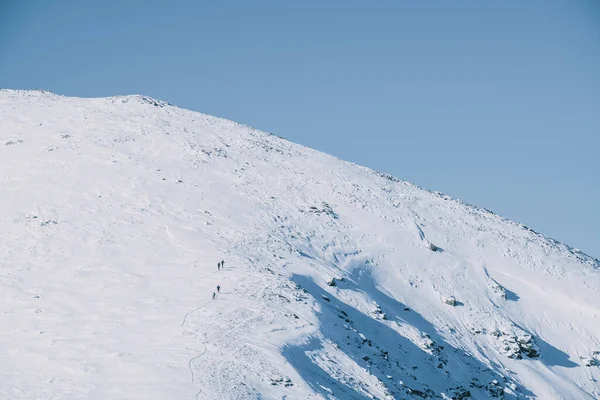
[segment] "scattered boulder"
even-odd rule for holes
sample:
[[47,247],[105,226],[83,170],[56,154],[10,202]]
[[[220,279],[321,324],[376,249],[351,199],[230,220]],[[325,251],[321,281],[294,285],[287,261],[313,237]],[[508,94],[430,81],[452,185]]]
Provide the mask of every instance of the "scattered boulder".
[[507,293],[505,288],[496,282],[492,280],[491,279],[490,284],[491,290],[499,297],[504,300],[508,299],[507,298]]
[[443,302],[448,305],[452,306],[456,306],[457,305],[457,301],[455,297],[456,296],[447,296],[443,298]]
[[383,311],[380,306],[376,303],[374,305],[373,313],[375,317],[375,318],[379,319],[386,320],[388,319],[386,314]]
[[539,351],[538,351],[534,341],[532,335],[524,332],[519,335],[513,335],[500,333],[503,353],[508,357],[514,359],[523,359],[523,356],[534,359],[539,357]]
[[322,202],[321,207],[321,208],[314,206],[310,206],[308,210],[308,212],[318,215],[324,214],[332,218],[333,219],[339,219],[339,215],[335,212],[329,204],[325,202]]
[[533,335],[512,324],[507,324],[502,327],[493,326],[487,327],[471,327],[470,331],[474,334],[489,335],[494,345],[499,352],[512,359],[522,360],[525,357],[532,359],[536,359],[540,357],[539,349],[536,344]]
[[389,356],[389,352],[385,350],[380,350],[380,354],[381,356],[384,360],[388,361]]
[[471,393],[469,390],[462,388],[455,392],[452,398],[452,399],[461,400],[469,398],[472,398]]
[[539,358],[539,353],[536,348],[532,335],[526,333],[516,338],[520,349],[523,354],[530,358]]
[[348,317],[348,314],[344,311],[339,309],[339,308],[337,309],[338,313],[338,317],[343,320],[350,324],[352,324],[352,320]]
[[279,376],[277,377],[270,378],[270,384],[274,386],[278,386],[282,385],[286,387],[294,386],[293,385],[293,383],[289,377],[284,378]]
[[591,367],[598,366],[598,361],[595,359],[591,357],[580,357],[581,360],[583,365],[586,367]]
[[441,250],[439,247],[434,244],[430,242],[428,244],[428,249],[434,252],[437,252]]

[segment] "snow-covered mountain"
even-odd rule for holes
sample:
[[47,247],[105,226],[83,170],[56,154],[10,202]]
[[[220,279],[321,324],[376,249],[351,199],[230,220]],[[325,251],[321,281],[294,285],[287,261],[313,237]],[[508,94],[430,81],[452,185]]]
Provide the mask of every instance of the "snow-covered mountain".
[[[48,92],[2,90],[0,102],[0,399],[375,399],[600,399],[600,261],[523,226],[446,196],[303,147],[244,125],[182,109],[142,96],[87,99],[63,97]],[[217,284],[222,289],[212,301]]]

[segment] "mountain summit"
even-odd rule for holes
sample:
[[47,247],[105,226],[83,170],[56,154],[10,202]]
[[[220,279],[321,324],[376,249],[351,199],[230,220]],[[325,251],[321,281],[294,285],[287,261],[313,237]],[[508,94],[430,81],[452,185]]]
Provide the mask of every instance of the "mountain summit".
[[48,92],[1,90],[0,97],[0,399],[468,399],[600,399],[600,261],[488,211],[233,122],[189,111],[143,96],[88,99],[63,97]]

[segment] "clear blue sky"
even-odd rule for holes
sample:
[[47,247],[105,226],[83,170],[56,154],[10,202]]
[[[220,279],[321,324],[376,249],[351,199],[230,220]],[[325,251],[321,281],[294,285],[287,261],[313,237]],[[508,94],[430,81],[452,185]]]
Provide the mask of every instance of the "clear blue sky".
[[600,0],[408,1],[321,1],[248,1],[42,1],[0,0],[0,88],[43,88],[71,96],[102,96],[139,93],[166,100],[179,106],[227,118],[272,132],[296,142],[356,162],[487,208],[600,258]]

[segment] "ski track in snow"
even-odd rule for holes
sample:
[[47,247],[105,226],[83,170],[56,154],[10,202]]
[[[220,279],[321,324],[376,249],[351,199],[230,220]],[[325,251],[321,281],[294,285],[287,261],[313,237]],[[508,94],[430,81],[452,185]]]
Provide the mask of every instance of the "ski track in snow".
[[[600,321],[600,261],[492,213],[383,174],[345,162],[243,125],[181,109],[141,95],[83,100],[45,92],[0,90],[0,327],[0,399],[429,399],[600,399]],[[223,287],[216,300],[210,298],[217,284]],[[219,260],[225,260],[225,269],[216,271]]]

